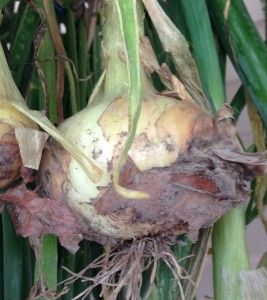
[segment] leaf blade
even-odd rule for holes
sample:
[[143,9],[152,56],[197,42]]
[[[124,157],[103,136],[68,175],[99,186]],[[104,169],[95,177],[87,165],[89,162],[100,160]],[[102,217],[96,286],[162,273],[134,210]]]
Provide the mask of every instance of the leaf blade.
[[127,65],[129,83],[128,94],[128,102],[129,106],[128,115],[128,136],[116,167],[114,174],[114,186],[117,191],[118,192],[125,197],[129,198],[148,198],[149,196],[145,193],[137,191],[129,190],[119,185],[119,179],[120,173],[127,156],[128,151],[129,151],[134,140],[138,122],[141,113],[141,109],[143,90],[141,70],[141,63],[139,55],[139,36],[137,14],[137,4],[135,0],[124,0],[120,1],[116,0],[121,26],[124,41]]
[[256,28],[242,0],[230,1],[228,15],[225,10],[226,6],[226,0],[207,0],[207,5],[217,34],[232,62],[244,85],[252,100],[260,113],[265,125],[267,125],[267,88],[266,84],[267,72],[267,49]]

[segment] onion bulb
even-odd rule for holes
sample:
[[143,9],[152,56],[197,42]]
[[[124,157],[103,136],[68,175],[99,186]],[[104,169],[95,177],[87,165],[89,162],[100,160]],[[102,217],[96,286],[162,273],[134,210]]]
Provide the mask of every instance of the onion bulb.
[[[42,196],[64,202],[74,213],[80,225],[83,236],[103,244],[149,236],[158,235],[176,236],[185,232],[195,242],[200,228],[209,227],[225,212],[248,198],[249,194],[248,182],[255,176],[265,172],[262,155],[248,155],[242,152],[235,137],[235,128],[230,106],[224,106],[214,117],[194,103],[183,85],[179,83],[180,87],[168,93],[159,93],[155,90],[151,81],[141,67],[143,90],[141,113],[137,126],[135,137],[120,174],[120,185],[128,189],[144,192],[149,198],[140,199],[124,197],[116,190],[114,182],[114,173],[130,132],[128,117],[129,105],[128,100],[129,96],[126,57],[121,27],[118,21],[118,1],[106,1],[105,22],[103,33],[103,56],[105,70],[87,107],[61,124],[58,129],[65,136],[91,161],[103,172],[99,181],[92,181],[73,157],[57,142],[51,137],[44,151],[38,175],[38,179]],[[139,35],[143,38],[142,11],[138,7]],[[174,77],[171,73],[169,81],[174,88]]]
[[[135,139],[121,174],[121,184],[126,187],[148,193],[150,199],[127,199],[119,195],[114,189],[112,181],[113,172],[127,137],[128,115],[127,95],[117,97],[110,102],[90,106],[64,122],[59,128],[62,133],[70,138],[77,147],[103,170],[103,176],[97,184],[90,180],[72,157],[57,143],[51,138],[44,152],[39,172],[39,180],[42,184],[42,195],[62,201],[68,205],[86,229],[84,233],[100,243],[113,242],[118,239],[126,240],[149,235],[163,234],[176,235],[187,232],[191,239],[195,241],[199,229],[211,225],[228,209],[247,199],[249,194],[248,183],[252,178],[255,167],[240,150],[235,138],[235,129],[230,117],[230,108],[226,106],[218,112],[214,118],[191,102],[183,101],[153,93],[144,94],[141,114]],[[228,160],[229,151],[232,157]]]
[[[264,154],[244,154],[236,139],[236,132],[230,106],[226,105],[213,116],[192,101],[190,91],[171,74],[167,75],[172,90],[160,93],[156,91],[144,68],[140,68],[140,74],[136,72],[135,77],[142,76],[142,92],[141,111],[136,127],[134,138],[121,170],[118,183],[116,173],[131,133],[131,96],[130,70],[127,49],[123,45],[122,30],[119,25],[118,14],[119,1],[105,1],[108,8],[105,15],[106,21],[103,32],[103,49],[104,72],[92,95],[87,107],[61,124],[58,128],[62,135],[67,137],[80,151],[102,171],[100,179],[94,181],[90,179],[72,155],[56,140],[50,138],[44,150],[38,174],[39,192],[44,199],[53,199],[64,203],[74,215],[83,238],[96,241],[103,245],[123,244],[121,248],[116,248],[117,252],[107,251],[106,256],[100,256],[91,266],[102,267],[101,273],[94,279],[94,286],[101,284],[114,287],[111,298],[115,299],[122,287],[128,285],[129,296],[132,292],[132,299],[139,299],[140,280],[141,276],[140,268],[142,259],[152,256],[155,260],[154,269],[158,258],[171,257],[165,261],[170,265],[176,260],[168,246],[177,240],[177,236],[186,233],[191,241],[197,241],[199,229],[209,227],[227,211],[249,198],[249,182],[256,176],[266,173]],[[139,191],[148,197],[140,198],[122,194],[116,187],[117,183],[130,191]],[[175,272],[178,283],[182,277],[176,263]],[[146,62],[149,69],[156,70],[161,68],[152,65]],[[138,22],[140,36],[143,37],[142,24]],[[114,283],[118,272],[120,272],[118,283]],[[143,20],[141,11],[139,20]],[[133,99],[135,103],[139,103],[138,99]],[[85,291],[87,296],[91,288]],[[136,94],[141,94],[137,89]]]

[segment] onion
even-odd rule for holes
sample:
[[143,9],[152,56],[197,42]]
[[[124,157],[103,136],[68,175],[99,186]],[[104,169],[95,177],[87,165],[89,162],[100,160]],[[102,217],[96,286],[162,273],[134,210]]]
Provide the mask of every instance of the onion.
[[[43,196],[62,201],[73,211],[80,223],[84,236],[103,244],[155,235],[165,235],[174,236],[185,233],[195,242],[200,228],[211,226],[226,211],[248,198],[249,194],[248,182],[255,176],[266,172],[262,156],[243,154],[235,137],[236,133],[230,106],[225,106],[213,117],[193,102],[185,88],[171,73],[168,77],[170,84],[175,90],[169,93],[177,97],[170,97],[156,91],[147,75],[141,70],[144,88],[141,113],[134,140],[120,175],[120,185],[131,190],[144,191],[149,198],[139,199],[121,196],[114,185],[114,173],[129,134],[128,111],[128,94],[127,69],[120,27],[117,21],[118,17],[117,7],[111,1],[107,1],[106,22],[103,34],[105,66],[106,70],[99,82],[87,107],[61,124],[58,128],[62,135],[68,137],[81,152],[103,172],[100,180],[96,181],[87,176],[79,163],[57,142],[51,138],[44,152],[38,176],[41,187],[40,192]],[[140,25],[139,34],[143,37],[143,30]]]
[[[83,238],[93,240],[105,245],[126,244],[127,252],[124,247],[116,254],[112,253],[92,263],[92,267],[103,267],[93,285],[102,284],[102,272],[107,279],[104,284],[113,284],[117,272],[128,268],[130,272],[125,271],[114,289],[114,300],[119,290],[130,281],[132,261],[142,260],[152,255],[156,260],[165,255],[168,265],[175,265],[174,270],[177,281],[182,277],[178,266],[166,240],[174,242],[179,234],[186,233],[191,241],[197,241],[199,229],[209,227],[227,211],[249,198],[249,183],[254,176],[266,173],[264,154],[244,154],[235,138],[236,132],[230,107],[226,105],[218,111],[214,117],[193,102],[186,88],[172,75],[168,76],[169,84],[173,89],[167,93],[157,93],[143,68],[141,72],[143,88],[141,112],[132,144],[120,173],[119,185],[131,191],[139,191],[141,195],[149,196],[141,198],[121,193],[114,178],[126,144],[131,133],[131,121],[127,112],[131,111],[129,102],[131,85],[127,79],[127,54],[123,46],[123,40],[116,10],[120,1],[107,1],[106,22],[103,34],[105,70],[86,108],[61,124],[58,129],[67,138],[102,172],[98,180],[93,180],[71,154],[56,140],[50,138],[44,150],[40,167],[38,172],[39,192],[45,199],[54,199],[66,204],[76,218]],[[134,293],[141,287],[139,262],[135,266],[135,280],[129,287],[129,293]],[[142,27],[139,35],[143,36]],[[120,258],[121,253],[126,259]]]
[[[169,245],[176,242],[176,237],[185,232],[192,242],[197,240],[199,228],[210,227],[222,214],[249,198],[249,182],[255,174],[265,173],[263,155],[253,156],[241,152],[235,137],[235,129],[230,117],[231,109],[227,106],[221,109],[214,118],[189,101],[180,101],[174,98],[151,93],[144,95],[136,136],[121,173],[121,185],[132,190],[137,190],[148,193],[150,198],[138,199],[125,198],[116,191],[113,184],[113,174],[127,136],[127,115],[128,107],[126,95],[114,99],[109,103],[103,103],[90,106],[64,122],[59,128],[62,133],[70,138],[77,147],[103,170],[102,179],[96,183],[91,181],[74,159],[59,143],[51,139],[44,151],[38,175],[41,196],[64,202],[75,216],[84,239],[94,240],[103,245],[112,245],[112,252],[106,252],[77,274],[72,273],[66,284],[71,283],[83,276],[84,280],[93,280],[84,274],[88,268],[98,268],[102,269],[93,279],[94,284],[84,290],[83,295],[88,295],[97,284],[103,285],[103,290],[116,299],[117,292],[124,286],[128,286],[132,294],[132,299],[139,299],[140,289],[140,277],[147,258],[151,257],[155,260],[150,282],[154,282],[158,259],[162,258],[173,271],[180,288],[181,299],[185,299],[180,284],[180,278],[188,278],[175,259]],[[118,271],[122,275],[117,279]]]
[[118,239],[125,240],[159,233],[176,235],[187,232],[192,239],[196,241],[198,229],[209,226],[219,218],[224,212],[247,198],[249,193],[247,184],[254,174],[246,167],[247,162],[244,154],[244,165],[222,159],[223,154],[217,154],[226,149],[231,152],[232,157],[239,155],[243,157],[235,138],[234,124],[228,124],[230,107],[225,107],[213,118],[209,114],[190,102],[154,94],[146,94],[143,99],[142,110],[135,139],[121,174],[121,184],[126,187],[146,192],[150,195],[150,199],[125,199],[114,190],[112,179],[113,173],[127,136],[127,114],[128,108],[126,96],[117,97],[110,102],[90,106],[64,122],[59,128],[62,133],[70,138],[75,144],[80,149],[104,171],[100,181],[96,183],[90,180],[75,161],[61,146],[51,139],[47,148],[44,152],[39,172],[39,179],[42,184],[42,192],[44,196],[64,201],[87,226],[96,241],[104,243]]
[[[91,180],[73,157],[56,140],[50,139],[44,152],[38,175],[38,179],[41,185],[40,192],[42,196],[62,201],[72,210],[80,224],[83,236],[103,244],[155,235],[176,236],[185,232],[195,242],[200,228],[211,226],[221,215],[239,203],[246,200],[249,195],[248,184],[258,169],[260,175],[265,172],[262,156],[244,154],[235,138],[235,128],[230,106],[224,106],[214,117],[194,103],[184,85],[167,70],[165,74],[173,90],[166,95],[155,90],[150,80],[141,67],[143,90],[141,114],[138,123],[134,140],[121,171],[119,184],[129,190],[135,190],[149,196],[142,199],[121,194],[116,187],[114,175],[129,134],[129,98],[126,57],[121,28],[118,19],[118,7],[111,1],[106,1],[105,22],[103,33],[103,54],[105,70],[86,108],[61,124],[58,128],[62,135],[68,137],[81,152],[103,172],[99,181]],[[142,17],[142,9],[137,8],[139,20],[139,36],[143,38]],[[152,67],[145,61],[145,66],[163,73],[158,66]]]

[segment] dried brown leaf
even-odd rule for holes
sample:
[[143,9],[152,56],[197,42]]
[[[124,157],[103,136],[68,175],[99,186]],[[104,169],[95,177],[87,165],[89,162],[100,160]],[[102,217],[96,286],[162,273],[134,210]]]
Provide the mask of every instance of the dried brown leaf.
[[229,149],[217,149],[215,148],[211,151],[215,154],[221,158],[228,161],[240,163],[244,165],[250,170],[251,170],[255,177],[258,176],[262,176],[266,174],[267,172],[267,160],[265,159],[266,151],[255,153],[248,153],[240,152]]
[[54,234],[58,237],[61,244],[71,252],[75,253],[79,248],[78,244],[82,239],[77,221],[66,205],[62,202],[46,198],[40,198],[36,192],[28,190],[24,182],[22,184],[12,189],[8,190],[5,194],[1,195],[1,200],[9,203],[8,207],[15,227],[16,232],[24,237],[33,236],[38,236],[44,234]]
[[149,77],[155,72],[158,74],[162,82],[169,90],[171,89],[171,85],[168,78],[161,68],[159,64],[151,44],[150,41],[147,37],[142,37],[144,38],[141,38],[139,46],[140,46],[140,57],[143,65],[146,72]]
[[143,0],[146,9],[152,21],[159,36],[159,38],[165,51],[171,53],[174,64],[179,76],[186,88],[189,93],[195,101],[201,107],[202,107],[208,111],[210,111],[209,105],[204,95],[201,87],[201,83],[196,64],[194,60],[190,51],[189,46],[185,38],[165,13],[158,2],[154,0]]
[[183,83],[174,75],[172,73],[167,64],[163,63],[161,67],[161,73],[165,75],[165,76],[168,80],[171,86],[171,91],[173,95],[171,96],[178,98],[182,100],[188,101],[194,103],[194,101],[186,89]]
[[20,172],[20,174],[25,184],[26,183],[27,183],[35,181],[36,177],[36,171],[32,169],[22,166]]

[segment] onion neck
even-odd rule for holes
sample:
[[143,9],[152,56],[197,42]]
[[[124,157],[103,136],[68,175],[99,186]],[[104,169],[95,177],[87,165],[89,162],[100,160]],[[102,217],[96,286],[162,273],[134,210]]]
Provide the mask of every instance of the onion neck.
[[[105,0],[104,16],[103,39],[102,51],[103,61],[103,69],[106,70],[106,75],[101,87],[102,92],[101,101],[111,100],[118,96],[128,93],[128,75],[126,57],[124,47],[124,42],[119,19],[119,14],[117,10],[117,6],[114,0]],[[139,37],[144,37],[143,7],[141,1],[137,1],[138,8],[137,11],[137,16],[139,28]],[[143,68],[142,73],[142,80],[144,88],[144,91],[153,90],[151,81],[147,77]]]

